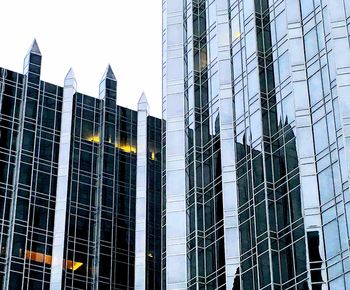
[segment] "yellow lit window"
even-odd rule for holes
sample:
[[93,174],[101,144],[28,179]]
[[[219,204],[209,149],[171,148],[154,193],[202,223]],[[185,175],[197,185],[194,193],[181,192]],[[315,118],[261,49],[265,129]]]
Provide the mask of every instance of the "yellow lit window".
[[116,148],[117,148],[127,153],[134,153],[134,155],[137,151],[137,150],[135,146],[127,145],[129,144],[125,145],[122,145],[117,143],[115,144]]
[[[52,261],[52,256],[37,252],[31,251],[26,251],[25,255],[26,259],[37,263],[44,263],[48,265],[51,265]],[[66,260],[68,261],[64,261],[64,268],[67,269],[74,271],[75,271],[80,268],[83,264],[82,262],[77,262],[70,260]]]
[[67,260],[66,263],[66,268],[70,270],[75,271],[80,268],[83,264],[84,263],[72,261],[71,260]]
[[[115,143],[115,147],[127,153],[131,153],[136,154],[137,150],[136,146],[134,146],[127,144],[123,145],[118,143]],[[87,141],[95,143],[100,143],[100,136],[96,135],[95,136],[91,136],[86,139]],[[109,139],[109,143],[111,143],[111,139]]]
[[96,136],[91,136],[86,139],[89,141],[95,143],[100,143],[100,138],[97,134]]

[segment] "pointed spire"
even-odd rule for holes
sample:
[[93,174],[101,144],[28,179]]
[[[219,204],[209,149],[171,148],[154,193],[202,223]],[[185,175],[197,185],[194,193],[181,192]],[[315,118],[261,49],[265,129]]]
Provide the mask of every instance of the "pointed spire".
[[138,104],[147,104],[148,106],[148,102],[146,96],[144,92],[142,92],[141,97],[139,99]]
[[99,97],[100,99],[111,98],[116,100],[117,96],[116,95],[117,85],[117,81],[113,71],[110,65],[108,65],[106,69],[100,82],[99,89]]
[[66,79],[75,79],[76,78],[75,75],[73,68],[70,68],[65,78]]
[[149,106],[145,93],[143,92],[138,102],[138,111],[142,111],[141,110],[149,112]]
[[[35,74],[40,75],[40,71],[41,63],[42,56],[38,45],[36,39],[34,39],[26,55],[25,55],[23,67],[23,74],[25,74],[26,75],[31,69]],[[35,65],[35,68],[30,66],[30,62],[31,63]]]
[[64,82],[64,86],[67,87],[72,87],[76,90],[77,85],[76,78],[74,72],[72,68],[70,68],[65,78]]
[[116,78],[112,69],[109,63],[108,65],[102,79],[104,79],[108,78],[112,80],[115,80],[116,82]]
[[29,53],[33,53],[41,56],[41,52],[37,43],[36,39],[34,39],[29,51]]

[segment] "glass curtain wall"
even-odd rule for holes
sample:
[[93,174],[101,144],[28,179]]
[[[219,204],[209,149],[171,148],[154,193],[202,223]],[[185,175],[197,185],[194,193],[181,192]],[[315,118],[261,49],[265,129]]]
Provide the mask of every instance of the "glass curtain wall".
[[[308,278],[305,233],[302,215],[298,158],[296,149],[294,107],[292,92],[289,76],[288,50],[281,40],[285,40],[287,32],[285,23],[276,23],[276,14],[285,21],[285,12],[280,5],[270,7],[271,1],[260,0],[250,3],[254,9],[250,8],[248,3],[242,2],[232,6],[232,18],[233,30],[238,28],[236,38],[240,37],[239,33],[246,35],[242,41],[232,41],[236,46],[245,45],[239,49],[233,47],[233,74],[237,89],[240,78],[246,85],[245,90],[235,91],[235,113],[237,150],[236,155],[240,234],[241,266],[241,288],[246,289],[269,289],[277,287],[288,289],[297,285],[301,289],[308,289],[307,278]],[[241,22],[243,12],[245,23]],[[256,62],[257,66],[250,66]]]
[[[117,105],[117,81],[109,66],[100,84],[100,96],[96,98],[75,92],[76,81],[72,69],[67,75],[64,88],[40,80],[41,60],[40,51],[35,40],[25,60],[24,75],[0,68],[0,245],[0,287],[4,289],[52,289],[58,286],[67,289],[133,289],[134,285],[137,154],[137,112]],[[161,277],[161,120],[148,116],[147,121],[147,186],[147,225],[145,257],[147,281],[147,289],[160,289]],[[64,112],[72,115],[72,122],[62,122],[63,95],[66,89],[68,105]],[[54,227],[55,217],[59,223],[63,212],[66,216],[65,222]],[[59,177],[61,186],[60,197],[56,195]],[[62,132],[61,123],[68,125]],[[63,178],[69,182],[66,190]],[[53,250],[54,237],[56,241],[55,254]]]
[[137,116],[136,112],[116,106],[116,84],[114,80],[106,79],[104,100],[77,94],[74,104],[74,139],[71,160],[72,164],[69,201],[67,208],[67,230],[65,256],[65,261],[73,261],[70,269],[68,264],[65,273],[65,288],[89,288],[98,283],[102,288],[115,289],[121,287],[133,287],[134,283],[135,196],[136,188],[136,134]]
[[185,36],[185,94],[184,92],[185,102],[186,159],[186,187],[187,229],[188,289],[217,289],[225,285],[224,225],[221,168],[220,135],[218,76],[216,21],[216,1],[187,1],[184,13],[186,31]]
[[146,244],[146,289],[155,289],[153,290],[161,289],[161,177],[161,120],[149,116],[147,119],[147,146],[148,150],[147,155],[147,201]]
[[48,289],[50,280],[51,263],[55,201],[55,192],[57,180],[58,156],[61,118],[62,94],[62,89],[54,85],[40,81],[41,54],[30,52],[26,59],[24,76],[1,68],[1,109],[0,158],[1,222],[2,226],[1,235],[1,287],[9,289]]
[[[225,269],[228,265],[225,260],[234,258],[225,256],[224,241],[226,228],[221,226],[225,220],[223,200],[221,151],[228,150],[220,140],[224,131],[220,118],[227,117],[217,104],[223,92],[221,74],[232,81],[232,120],[235,145],[232,149],[235,159],[234,171],[236,188],[231,194],[237,195],[239,237],[232,241],[234,247],[239,244],[240,267],[234,273],[233,289],[324,289],[328,287],[345,287],[347,282],[348,239],[347,198],[348,185],[347,142],[347,110],[345,68],[333,50],[341,51],[348,55],[348,27],[339,25],[348,19],[349,5],[343,0],[336,1],[230,0],[226,11],[224,1],[179,1],[166,1],[163,7],[163,114],[167,123],[163,131],[164,170],[169,176],[163,184],[163,194],[170,198],[173,194],[168,181],[172,180],[173,158],[185,157],[186,230],[187,288],[215,289],[225,285]],[[185,152],[175,151],[171,141],[175,121],[184,118],[185,140]],[[163,242],[163,285],[173,285],[171,274],[165,267],[167,259],[172,258],[173,245]],[[228,38],[230,43],[231,72],[222,68],[223,47]],[[169,210],[163,207],[163,226],[172,227],[172,206]],[[222,33],[221,26],[226,16],[229,20],[229,34]],[[184,69],[184,76],[179,72],[182,64]],[[176,18],[181,14],[183,22]],[[172,239],[164,237],[168,243]],[[179,103],[172,101],[176,97]]]

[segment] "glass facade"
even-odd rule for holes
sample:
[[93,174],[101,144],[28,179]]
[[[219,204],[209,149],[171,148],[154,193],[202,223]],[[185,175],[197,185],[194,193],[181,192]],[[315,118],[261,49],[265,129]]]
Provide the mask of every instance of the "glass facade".
[[163,289],[350,289],[349,239],[350,219],[348,189],[350,161],[349,133],[350,57],[349,28],[350,2],[346,0],[187,0],[182,1],[166,0],[163,4],[163,118],[166,122],[163,131],[163,231],[162,261]]
[[147,255],[146,260],[146,285],[145,289],[151,289],[156,290],[161,289],[161,211],[161,132],[161,120],[150,116],[149,115],[148,120],[149,125],[147,129],[147,158],[148,162],[147,167],[147,189],[148,193],[147,206],[146,212],[148,213],[146,225],[147,225],[146,236],[146,251]]
[[117,81],[109,65],[99,85],[99,97],[93,97],[79,93],[73,71],[69,71],[61,87],[40,80],[42,56],[35,40],[25,58],[23,75],[0,67],[0,288],[5,289],[122,289],[258,290],[287,289],[301,290],[350,289],[350,203],[349,192],[350,156],[350,0],[162,0],[163,22],[163,120],[150,116],[146,96],[142,94],[136,111],[117,106]]
[[40,74],[41,56],[35,42],[32,49],[25,59],[23,76],[1,68],[1,134],[0,138],[1,162],[0,170],[1,174],[1,231],[2,251],[0,280],[3,289],[40,289],[49,287],[51,267],[50,258],[52,253],[53,233],[53,227],[58,167],[58,160],[62,103],[62,89],[54,85],[40,81]]
[[[148,115],[144,117],[145,140],[138,139],[138,134],[142,129],[137,121],[143,113],[117,106],[117,82],[110,66],[101,80],[99,97],[95,98],[76,92],[76,82],[72,69],[68,74],[62,87],[40,81],[41,53],[35,41],[25,59],[24,73],[20,74],[1,68],[0,73],[0,222],[1,228],[0,289],[135,289],[135,247],[137,243],[135,234],[140,209],[136,207],[136,199],[140,190],[137,185],[138,176],[147,176],[145,191],[147,199],[145,211],[146,222],[144,258],[145,271],[143,275],[147,282],[145,289],[160,289],[161,257],[161,120]],[[138,171],[138,147],[145,144],[145,171]]]

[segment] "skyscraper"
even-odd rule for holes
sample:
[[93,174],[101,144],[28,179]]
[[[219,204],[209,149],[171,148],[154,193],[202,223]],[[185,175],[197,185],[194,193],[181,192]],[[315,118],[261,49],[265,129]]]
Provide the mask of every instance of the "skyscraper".
[[0,289],[160,289],[161,251],[160,247],[161,187],[161,120],[150,116],[147,100],[144,94],[140,98],[137,111],[117,106],[117,81],[109,65],[100,83],[100,93],[98,99],[77,92],[77,85],[73,70],[68,71],[63,88],[40,80],[42,55],[35,40],[25,58],[23,75],[6,69],[0,68],[0,241],[1,245],[0,266]]
[[163,208],[162,289],[304,289],[350,289],[349,231],[350,226],[349,172],[350,166],[349,122],[350,110],[350,0],[164,0],[163,5],[163,117],[165,121],[163,135],[163,198]]

